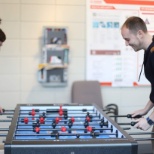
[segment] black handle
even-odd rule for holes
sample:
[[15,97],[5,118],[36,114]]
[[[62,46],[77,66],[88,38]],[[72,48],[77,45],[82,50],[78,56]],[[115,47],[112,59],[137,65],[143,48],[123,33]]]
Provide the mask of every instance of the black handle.
[[137,115],[134,117],[131,116],[133,115],[129,114],[128,113],[127,118],[139,118],[143,117],[141,115]]
[[133,126],[138,122],[131,122],[131,126]]

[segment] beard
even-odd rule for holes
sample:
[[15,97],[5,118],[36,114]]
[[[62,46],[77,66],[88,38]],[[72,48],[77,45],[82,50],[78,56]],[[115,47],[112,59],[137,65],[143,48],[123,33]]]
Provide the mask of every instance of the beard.
[[135,52],[136,52],[142,49],[141,43],[137,43],[139,44],[129,44],[133,49]]

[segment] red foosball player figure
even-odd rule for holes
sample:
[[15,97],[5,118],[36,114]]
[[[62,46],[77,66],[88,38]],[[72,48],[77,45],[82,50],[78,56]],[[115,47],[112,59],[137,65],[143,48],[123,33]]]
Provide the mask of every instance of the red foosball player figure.
[[27,124],[28,124],[29,119],[27,118],[28,117],[24,118],[24,123]]
[[59,113],[60,117],[61,116],[63,115],[63,111],[62,106],[60,106]]
[[38,134],[40,132],[40,128],[39,127],[35,127],[35,132]]
[[39,120],[40,124],[44,124],[45,123],[45,119],[42,117],[40,117]]

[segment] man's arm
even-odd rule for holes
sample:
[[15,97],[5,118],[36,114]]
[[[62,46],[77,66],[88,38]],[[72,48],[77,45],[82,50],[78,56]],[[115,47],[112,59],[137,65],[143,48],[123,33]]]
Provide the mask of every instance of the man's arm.
[[[134,117],[138,115],[142,115],[140,116],[145,115],[154,107],[154,103],[153,103],[149,100],[145,107],[143,109],[137,110],[132,113],[132,117]],[[153,116],[153,118],[154,118],[154,117]]]

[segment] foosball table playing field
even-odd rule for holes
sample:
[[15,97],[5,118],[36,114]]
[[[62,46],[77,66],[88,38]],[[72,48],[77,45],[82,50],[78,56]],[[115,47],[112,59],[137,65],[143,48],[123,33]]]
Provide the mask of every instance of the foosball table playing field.
[[[89,104],[90,105],[74,104],[18,104],[13,112],[10,126],[7,130],[8,130],[4,144],[4,153],[7,154],[121,154],[137,154],[138,145],[136,141],[122,128],[116,123],[100,109],[97,106]],[[3,113],[7,114],[8,110]]]

